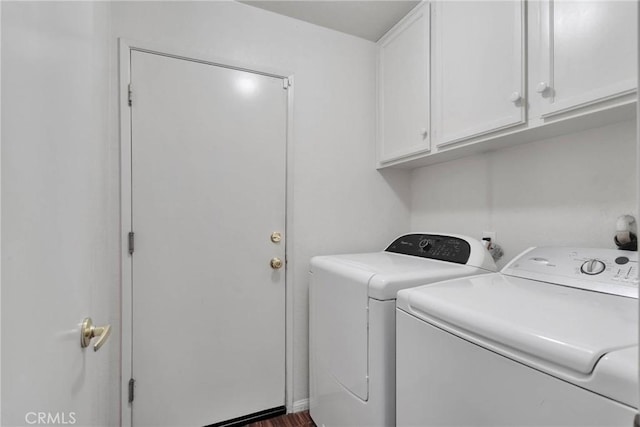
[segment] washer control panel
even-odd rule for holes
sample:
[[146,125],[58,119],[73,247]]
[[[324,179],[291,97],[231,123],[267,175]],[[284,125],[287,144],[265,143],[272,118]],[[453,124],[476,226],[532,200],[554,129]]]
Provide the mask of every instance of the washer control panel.
[[467,264],[471,253],[471,247],[468,241],[459,237],[428,234],[408,234],[398,238],[387,247],[385,251],[426,258],[462,264]]
[[610,249],[572,248],[544,247],[537,247],[528,249],[513,260],[502,270],[503,274],[518,277],[533,279],[555,284],[629,297],[638,298],[638,252]]

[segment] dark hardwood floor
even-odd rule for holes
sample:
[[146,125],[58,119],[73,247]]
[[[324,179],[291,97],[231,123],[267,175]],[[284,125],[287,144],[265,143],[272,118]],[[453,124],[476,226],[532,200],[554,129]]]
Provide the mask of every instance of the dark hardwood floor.
[[284,415],[250,424],[246,427],[309,427],[307,426],[316,427],[309,414],[309,411],[305,411],[296,413]]

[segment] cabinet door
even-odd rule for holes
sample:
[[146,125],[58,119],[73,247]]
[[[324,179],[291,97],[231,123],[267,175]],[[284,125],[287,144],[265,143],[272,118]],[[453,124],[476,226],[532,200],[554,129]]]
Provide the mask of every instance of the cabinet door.
[[433,73],[432,104],[434,112],[433,135],[436,145],[440,147],[525,123],[524,76],[524,7],[521,1],[444,1],[434,4],[432,20],[433,50]]
[[378,162],[383,163],[416,154],[430,151],[429,122],[429,4],[424,4],[413,11],[396,27],[379,42],[378,65]]
[[633,93],[636,87],[637,51],[637,5],[635,1],[617,1],[611,0],[589,1],[570,1],[565,0],[543,2],[540,22],[543,41],[542,57],[540,61],[542,80],[536,85],[537,95],[544,98],[543,118]]

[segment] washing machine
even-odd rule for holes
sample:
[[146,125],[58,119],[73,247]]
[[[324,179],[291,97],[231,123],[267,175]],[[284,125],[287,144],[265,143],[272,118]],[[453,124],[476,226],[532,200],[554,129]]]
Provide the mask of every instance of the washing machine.
[[397,292],[402,289],[458,277],[487,274],[497,269],[490,254],[478,240],[458,235],[426,233],[412,233],[397,238],[381,252],[315,257],[311,259],[309,296],[310,304],[309,332],[310,336],[310,414],[317,426],[389,426],[395,424],[395,301]]
[[397,426],[631,426],[638,407],[638,254],[634,252],[606,249],[541,247],[527,250],[512,261],[499,273],[458,279],[399,292],[397,302]]

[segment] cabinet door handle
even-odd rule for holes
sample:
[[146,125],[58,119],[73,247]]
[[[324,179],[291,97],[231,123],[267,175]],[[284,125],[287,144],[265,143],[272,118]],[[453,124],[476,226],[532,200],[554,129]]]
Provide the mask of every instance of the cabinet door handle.
[[516,91],[511,94],[510,98],[509,98],[511,102],[516,103],[522,100],[522,95],[517,91]]
[[423,139],[426,139],[428,135],[428,132],[426,128],[422,128],[420,131],[420,135],[421,135]]
[[540,82],[536,87],[536,92],[541,94],[545,92],[545,91],[549,89],[549,87],[548,83],[544,82]]

